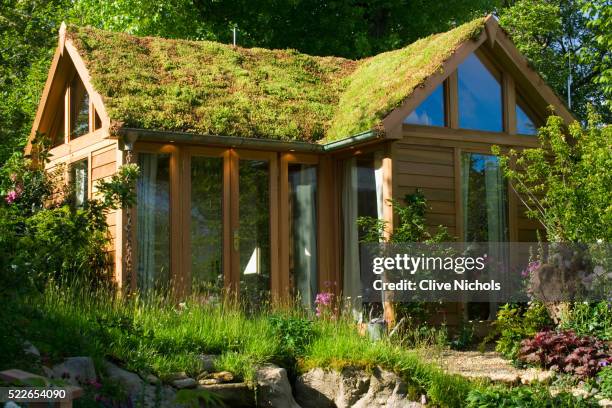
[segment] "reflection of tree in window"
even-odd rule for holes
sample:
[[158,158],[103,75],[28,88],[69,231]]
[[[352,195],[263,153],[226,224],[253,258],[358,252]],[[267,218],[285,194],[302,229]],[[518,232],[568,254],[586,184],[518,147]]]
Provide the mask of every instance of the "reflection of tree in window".
[[255,306],[267,300],[270,288],[270,244],[269,237],[270,233],[269,218],[270,205],[269,190],[269,165],[267,161],[251,160],[239,160],[239,219],[240,226],[239,231],[240,291],[244,301],[251,305]]
[[88,161],[89,160],[85,159],[72,164],[71,167],[71,176],[73,192],[73,199],[75,207],[82,208],[85,204],[87,200],[88,190]]
[[466,129],[471,129],[487,131],[500,132],[503,130],[502,112],[502,94],[501,87],[498,81],[495,77],[474,54],[470,54],[462,64],[458,67],[458,93],[459,127]]
[[440,84],[418,107],[405,118],[404,123],[409,124],[414,124],[430,126],[445,126],[444,90],[443,84]]
[[78,76],[75,76],[70,87],[70,134],[71,138],[76,138],[86,134],[89,132],[89,96],[82,82]]
[[288,165],[290,238],[289,270],[291,287],[294,288],[304,306],[312,307],[317,291],[317,217],[316,197],[317,191],[317,166],[293,163]]
[[223,175],[223,159],[216,157],[202,157],[194,156],[191,160],[191,259],[192,289],[193,293],[220,294],[224,284],[222,265],[223,230],[222,219]]

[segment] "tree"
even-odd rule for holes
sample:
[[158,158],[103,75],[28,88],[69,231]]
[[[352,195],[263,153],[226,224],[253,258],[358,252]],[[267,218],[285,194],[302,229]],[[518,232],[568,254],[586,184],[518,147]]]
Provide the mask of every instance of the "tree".
[[[599,116],[592,111],[588,115],[588,122],[586,128],[575,122],[566,129],[561,118],[557,116],[550,116],[546,125],[539,129],[540,147],[518,151],[513,150],[501,156],[500,163],[504,172],[529,209],[528,216],[540,221],[545,228],[549,242],[578,242],[582,243],[607,242],[612,241],[612,171],[612,126],[601,125]],[[495,148],[493,153],[501,155],[499,148]]]
[[[592,104],[604,122],[610,123],[612,119],[609,102],[607,103],[604,84],[611,74],[609,70],[611,54],[609,27],[610,27],[609,10],[601,11],[599,5],[607,1],[597,0],[589,2],[584,0],[518,0],[507,2],[498,12],[501,26],[508,31],[520,51],[524,54],[552,88],[563,98],[567,99],[568,80],[570,73],[572,77],[571,90],[571,108],[582,121],[587,119],[587,105]],[[591,10],[588,14],[582,10]],[[605,72],[606,60],[608,69]]]

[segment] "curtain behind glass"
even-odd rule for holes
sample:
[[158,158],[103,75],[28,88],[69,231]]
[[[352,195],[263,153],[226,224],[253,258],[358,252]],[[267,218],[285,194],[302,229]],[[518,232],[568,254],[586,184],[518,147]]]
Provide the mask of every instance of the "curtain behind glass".
[[307,307],[312,307],[317,290],[317,279],[316,202],[317,175],[315,166],[298,164],[290,164],[289,169],[289,174],[291,209],[291,236],[292,240],[290,266],[291,274],[294,280],[294,284],[300,296],[302,304]]
[[[496,156],[471,153],[463,153],[461,160],[462,196],[464,223],[464,242],[488,242],[488,253],[489,261],[487,270],[488,278],[496,279],[506,273],[502,268],[508,255],[504,245],[508,238],[507,203],[506,184],[500,169],[498,160]],[[486,306],[487,311],[483,310],[483,305],[473,304],[469,306],[475,314],[487,313],[489,318],[495,318],[497,306],[494,302]],[[480,317],[486,317],[481,314]]]
[[169,251],[169,154],[139,153],[138,162],[141,172],[137,185],[137,284],[139,289],[143,292],[167,287],[170,278]]

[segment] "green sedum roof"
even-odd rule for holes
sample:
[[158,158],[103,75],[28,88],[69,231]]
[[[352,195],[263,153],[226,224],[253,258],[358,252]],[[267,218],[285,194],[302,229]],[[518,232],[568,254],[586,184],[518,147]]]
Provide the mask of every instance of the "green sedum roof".
[[425,79],[437,71],[461,43],[478,35],[483,30],[485,18],[480,18],[444,33],[422,39],[404,48],[357,61],[333,57],[315,57],[288,50],[247,49],[208,41],[191,41],[144,37],[73,26],[68,27],[67,34],[79,51],[89,71],[93,85],[102,97],[114,127],[124,127],[218,135],[318,142],[337,140],[365,131],[379,129],[383,118],[402,103]]

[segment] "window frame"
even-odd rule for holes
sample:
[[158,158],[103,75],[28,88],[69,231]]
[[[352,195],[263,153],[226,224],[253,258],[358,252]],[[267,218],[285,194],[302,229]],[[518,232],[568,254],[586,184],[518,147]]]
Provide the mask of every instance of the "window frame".
[[[63,116],[64,144],[67,144],[74,140],[88,135],[98,130],[101,126],[101,119],[95,108],[92,98],[79,75],[75,72],[73,76],[67,81],[64,90],[64,94],[63,105],[64,109]],[[72,116],[73,115],[72,108],[72,85],[76,78],[78,79],[80,84],[84,87],[84,91],[88,96],[88,131],[85,133],[74,138],[71,133],[73,129]],[[60,145],[59,143],[53,147]]]

